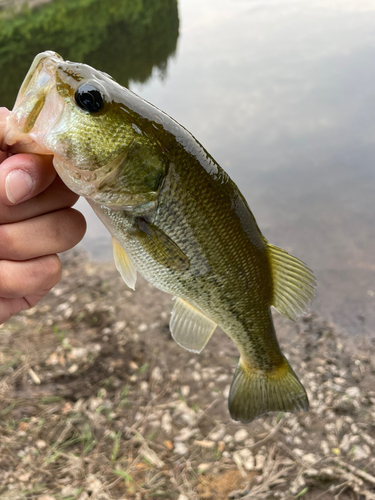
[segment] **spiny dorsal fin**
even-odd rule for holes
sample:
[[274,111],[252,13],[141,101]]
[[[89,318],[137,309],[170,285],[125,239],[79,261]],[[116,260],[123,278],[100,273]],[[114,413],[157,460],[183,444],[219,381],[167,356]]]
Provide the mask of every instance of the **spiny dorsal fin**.
[[134,290],[137,277],[136,270],[130,260],[121,246],[115,238],[112,238],[113,250],[114,259],[117,270],[119,271],[123,279],[128,286]]
[[187,350],[198,353],[202,351],[213,333],[217,325],[184,300],[177,298],[171,315],[170,328],[172,336],[176,342]]
[[267,244],[270,259],[273,281],[273,296],[272,305],[283,315],[292,320],[306,312],[315,294],[316,281],[312,272],[303,262],[277,247]]

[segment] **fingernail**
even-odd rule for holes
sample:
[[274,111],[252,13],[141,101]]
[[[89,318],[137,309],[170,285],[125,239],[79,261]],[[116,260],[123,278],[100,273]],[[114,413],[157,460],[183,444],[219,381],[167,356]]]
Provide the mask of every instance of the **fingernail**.
[[18,203],[24,199],[31,191],[34,185],[34,181],[28,173],[22,170],[12,170],[7,176],[5,182],[5,187],[6,195],[9,201],[14,204]]

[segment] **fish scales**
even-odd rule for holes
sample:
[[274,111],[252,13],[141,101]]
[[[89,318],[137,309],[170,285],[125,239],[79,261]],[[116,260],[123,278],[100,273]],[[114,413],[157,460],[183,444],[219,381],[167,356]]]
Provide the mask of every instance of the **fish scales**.
[[189,132],[167,115],[118,84],[106,75],[86,65],[64,61],[56,53],[46,52],[37,56],[22,86],[13,111],[8,120],[6,141],[14,150],[54,154],[55,168],[67,186],[87,199],[112,236],[116,266],[127,284],[134,289],[137,272],[158,288],[176,297],[170,324],[172,335],[177,342],[188,350],[201,352],[218,324],[234,342],[241,355],[233,380],[229,397],[229,410],[233,419],[248,422],[270,411],[299,411],[308,409],[308,400],[304,389],[279,347],[274,328],[271,312],[272,305],[291,320],[306,310],[314,294],[315,279],[312,273],[300,260],[269,244],[262,234],[243,196],[230,178]]

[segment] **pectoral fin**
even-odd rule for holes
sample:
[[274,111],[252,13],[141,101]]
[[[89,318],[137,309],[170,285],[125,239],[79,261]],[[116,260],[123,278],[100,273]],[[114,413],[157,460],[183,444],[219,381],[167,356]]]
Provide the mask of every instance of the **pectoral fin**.
[[137,235],[139,238],[141,243],[150,255],[160,264],[167,268],[182,271],[189,269],[190,265],[189,259],[172,239],[160,229],[152,223],[141,217],[137,217],[138,230]]
[[274,288],[272,305],[283,315],[292,320],[304,313],[305,313],[313,298],[315,293],[316,280],[312,272],[303,262],[277,247],[267,244],[270,259],[273,281],[273,288]]
[[187,350],[198,353],[202,351],[213,333],[217,325],[185,301],[179,298],[177,298],[173,309],[170,324],[170,329],[173,337],[176,342]]
[[134,267],[129,258],[121,246],[115,238],[112,238],[114,259],[117,270],[119,271],[123,279],[128,286],[134,290],[137,277],[136,269]]

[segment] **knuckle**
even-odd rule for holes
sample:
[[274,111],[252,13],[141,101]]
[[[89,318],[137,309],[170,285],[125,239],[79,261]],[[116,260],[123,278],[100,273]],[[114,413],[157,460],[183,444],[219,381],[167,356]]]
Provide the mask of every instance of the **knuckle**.
[[62,271],[60,259],[57,255],[49,255],[37,260],[40,268],[36,271],[41,274],[42,280],[41,286],[43,290],[49,290],[58,283],[61,278]]
[[77,244],[82,238],[86,230],[86,221],[81,213],[71,208],[67,208],[55,214],[58,219],[58,224],[57,219],[54,221],[52,231],[54,231],[54,237],[61,242],[62,247],[66,250]]
[[13,256],[14,260],[17,260],[19,256],[19,252],[17,248],[16,240],[14,232],[14,228],[12,224],[4,224],[0,226],[0,254],[11,255]]

